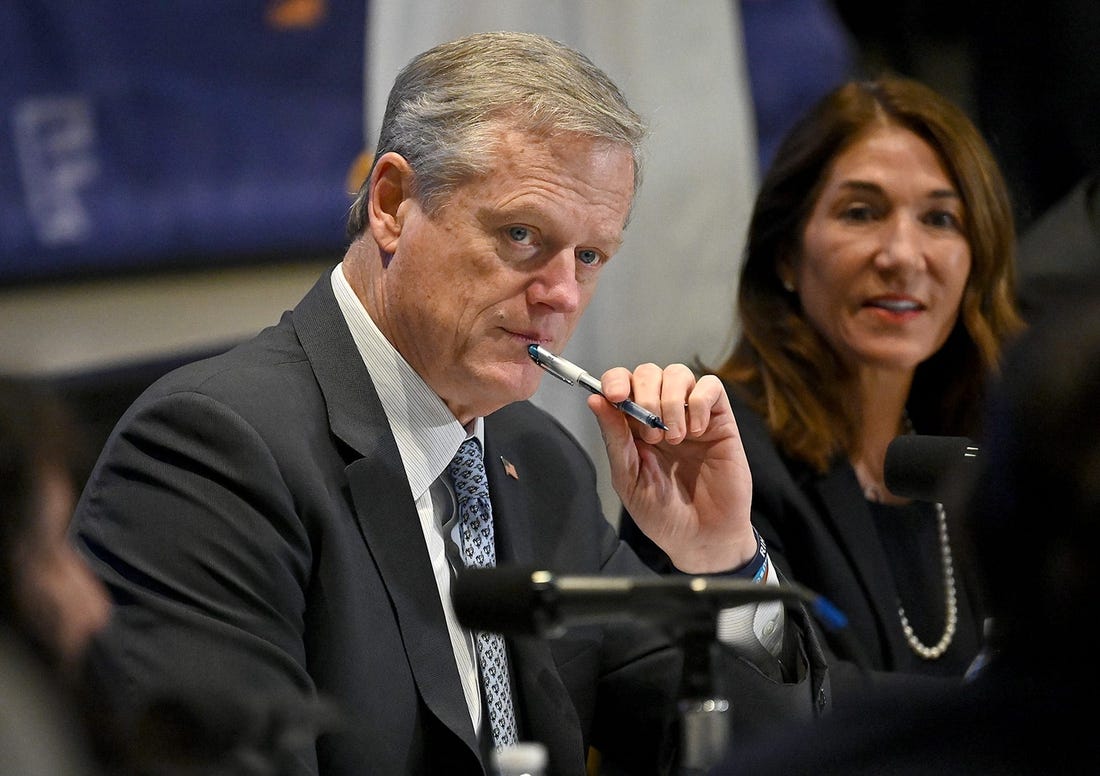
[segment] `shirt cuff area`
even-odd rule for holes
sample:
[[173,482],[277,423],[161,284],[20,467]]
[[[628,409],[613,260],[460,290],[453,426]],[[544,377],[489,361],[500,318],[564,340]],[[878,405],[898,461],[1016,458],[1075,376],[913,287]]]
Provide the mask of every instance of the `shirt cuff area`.
[[[776,600],[743,605],[721,610],[717,618],[717,638],[722,643],[742,651],[750,660],[764,660],[778,657],[782,648],[785,623],[785,611],[782,601]],[[770,570],[770,562],[765,553],[760,572],[762,584],[779,586],[778,576]]]

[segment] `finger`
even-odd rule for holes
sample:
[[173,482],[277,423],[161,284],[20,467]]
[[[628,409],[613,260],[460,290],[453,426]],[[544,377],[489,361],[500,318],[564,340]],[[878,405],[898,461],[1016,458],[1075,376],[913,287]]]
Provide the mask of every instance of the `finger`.
[[[603,393],[609,402],[616,403],[628,399],[648,412],[660,415],[660,398],[662,369],[654,364],[650,363],[641,365],[632,372],[620,367],[606,371],[601,379]],[[633,434],[651,444],[655,444],[666,437],[663,429],[652,427],[638,420],[632,420],[630,427]]]
[[687,400],[696,383],[695,374],[684,364],[673,364],[666,367],[661,373],[660,414],[668,429],[665,437],[672,443],[680,441],[687,436],[688,428]]
[[695,384],[687,399],[688,425],[688,433],[692,436],[698,436],[704,433],[710,425],[715,409],[722,405],[723,401],[727,401],[724,387],[720,379],[713,375],[703,375]]
[[608,370],[601,376],[600,380],[603,394],[611,402],[618,402],[632,397],[633,385],[632,373],[624,367],[615,367]]

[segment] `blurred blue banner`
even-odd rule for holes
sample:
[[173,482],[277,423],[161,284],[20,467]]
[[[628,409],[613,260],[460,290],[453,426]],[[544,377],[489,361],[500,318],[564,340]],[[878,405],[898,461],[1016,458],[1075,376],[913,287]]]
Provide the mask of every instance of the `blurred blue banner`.
[[209,266],[274,256],[293,257],[343,248],[343,219],[350,201],[348,173],[363,148],[364,0],[2,0],[0,12],[0,284],[176,266]]

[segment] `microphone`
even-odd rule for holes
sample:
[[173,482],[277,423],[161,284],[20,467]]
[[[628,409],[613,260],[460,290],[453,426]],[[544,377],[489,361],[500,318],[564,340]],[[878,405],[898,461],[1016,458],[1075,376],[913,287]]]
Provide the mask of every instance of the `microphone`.
[[897,437],[888,445],[885,458],[884,477],[886,488],[896,496],[932,502],[944,502],[954,494],[954,486],[960,475],[971,470],[979,456],[979,448],[973,440],[965,437],[922,435],[910,434]]
[[456,614],[461,624],[469,629],[513,635],[559,636],[570,626],[642,619],[664,624],[698,621],[715,617],[720,610],[744,604],[775,600],[807,603],[829,628],[843,628],[847,623],[846,616],[824,598],[796,584],[766,585],[746,580],[715,576],[672,575],[624,577],[590,575],[572,576],[557,575],[550,571],[518,566],[462,569],[457,575],[452,593]]

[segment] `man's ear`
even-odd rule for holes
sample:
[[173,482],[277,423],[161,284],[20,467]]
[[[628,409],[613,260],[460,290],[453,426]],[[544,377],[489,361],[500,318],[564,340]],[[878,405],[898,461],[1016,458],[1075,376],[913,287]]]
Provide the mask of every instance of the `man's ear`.
[[413,173],[407,161],[397,153],[389,152],[377,159],[371,175],[370,192],[368,200],[369,222],[369,229],[380,250],[391,255],[396,252],[397,243],[401,233],[406,209],[401,206],[412,198],[412,187]]

